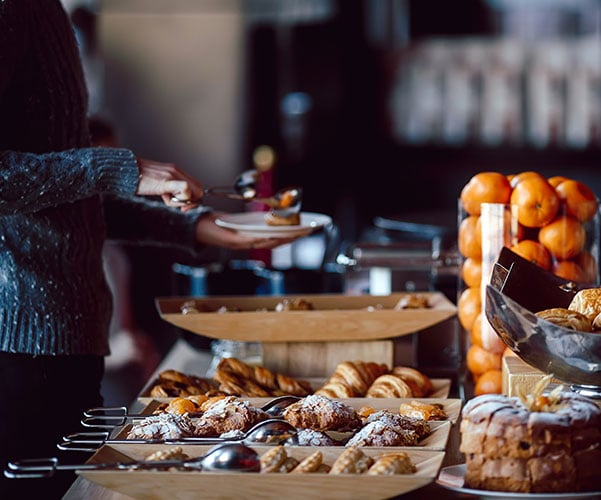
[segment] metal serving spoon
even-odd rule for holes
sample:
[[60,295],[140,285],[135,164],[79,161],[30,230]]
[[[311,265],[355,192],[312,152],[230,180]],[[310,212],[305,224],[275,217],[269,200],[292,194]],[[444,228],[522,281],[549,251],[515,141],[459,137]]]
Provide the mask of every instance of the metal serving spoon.
[[237,436],[229,438],[217,437],[186,437],[171,439],[109,439],[110,431],[76,433],[63,437],[62,442],[57,445],[58,449],[65,451],[80,451],[95,452],[102,444],[162,444],[181,445],[186,444],[211,445],[225,443],[239,443],[247,445],[265,445],[274,446],[282,444],[297,444],[297,429],[284,419],[268,419],[258,423],[247,431]]
[[[150,415],[128,414],[126,406],[119,407],[97,407],[88,409],[83,413],[84,417],[81,421],[82,426],[89,428],[102,428],[111,429],[116,426],[125,424],[129,421],[147,418]],[[266,412],[272,417],[277,418],[282,416],[283,410],[291,404],[301,399],[299,396],[285,395],[272,399],[259,408]]]
[[9,462],[4,472],[4,476],[11,479],[30,478],[48,478],[53,476],[56,471],[63,470],[103,470],[107,469],[128,470],[161,469],[175,467],[195,470],[214,471],[247,472],[260,472],[260,460],[256,451],[240,443],[226,443],[215,447],[202,456],[184,460],[142,461],[107,463],[77,464],[59,464],[57,458],[25,459]]
[[[277,191],[274,195],[267,197],[257,197],[257,184],[260,174],[259,170],[251,169],[243,172],[237,177],[231,187],[221,186],[210,187],[204,189],[203,194],[245,201],[254,201],[266,204],[271,208],[277,210],[287,210],[287,213],[299,213],[302,194],[302,188],[295,186],[283,188]],[[173,195],[172,200],[175,203],[189,204],[192,200],[185,200]]]

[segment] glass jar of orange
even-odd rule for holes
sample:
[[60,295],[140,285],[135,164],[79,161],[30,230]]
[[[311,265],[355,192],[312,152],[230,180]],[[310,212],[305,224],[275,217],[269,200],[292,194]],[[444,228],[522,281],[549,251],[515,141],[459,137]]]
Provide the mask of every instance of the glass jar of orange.
[[510,353],[490,326],[483,313],[484,291],[501,248],[505,246],[545,270],[565,279],[592,286],[599,285],[599,202],[594,192],[583,182],[563,176],[546,177],[534,171],[526,171],[513,175],[507,175],[497,172],[482,172],[474,175],[461,191],[458,209],[458,248],[461,255],[461,265],[457,304],[459,321],[465,332],[465,364],[474,384],[474,394],[500,393],[502,389],[502,357]]

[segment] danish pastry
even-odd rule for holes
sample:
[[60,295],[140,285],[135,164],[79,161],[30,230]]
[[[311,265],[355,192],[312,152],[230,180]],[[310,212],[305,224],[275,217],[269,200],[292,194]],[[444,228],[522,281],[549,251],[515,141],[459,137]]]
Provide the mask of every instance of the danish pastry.
[[428,421],[431,420],[446,420],[448,416],[442,404],[436,403],[427,403],[416,401],[412,401],[409,403],[401,403],[399,410],[399,414],[406,417]]

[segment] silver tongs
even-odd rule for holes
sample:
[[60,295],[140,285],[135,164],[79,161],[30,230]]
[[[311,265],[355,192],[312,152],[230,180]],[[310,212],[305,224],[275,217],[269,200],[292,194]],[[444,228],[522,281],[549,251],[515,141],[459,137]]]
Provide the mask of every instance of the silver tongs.
[[[117,426],[123,425],[134,420],[143,420],[151,415],[129,414],[126,406],[116,406],[114,407],[97,407],[91,408],[83,412],[83,418],[81,421],[82,426],[87,428],[108,429],[112,429]],[[272,398],[260,408],[272,417],[277,418],[281,417],[283,411],[291,404],[301,399],[299,396],[287,395]]]
[[228,443],[239,443],[247,445],[262,445],[275,446],[286,442],[297,445],[297,429],[284,419],[267,419],[256,424],[247,431],[238,436],[230,438],[222,437],[184,437],[172,439],[126,439],[110,438],[111,431],[85,432],[75,433],[63,437],[61,442],[57,446],[60,451],[77,451],[94,452],[104,444],[158,444],[181,445],[212,445]]
[[260,462],[257,452],[245,445],[238,443],[226,443],[209,450],[204,456],[180,460],[147,460],[124,462],[73,464],[59,464],[57,457],[24,459],[9,462],[4,472],[5,477],[12,479],[50,478],[58,471],[105,470],[109,469],[116,470],[140,470],[178,468],[200,471],[258,472],[260,468]]

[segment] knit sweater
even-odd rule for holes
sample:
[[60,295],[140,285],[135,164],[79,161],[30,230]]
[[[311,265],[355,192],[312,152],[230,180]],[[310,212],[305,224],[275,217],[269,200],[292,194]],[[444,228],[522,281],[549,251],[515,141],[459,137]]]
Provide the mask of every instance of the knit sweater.
[[127,149],[90,147],[87,125],[87,91],[73,29],[59,0],[0,0],[0,351],[38,355],[109,354],[108,335],[112,300],[103,272],[102,250],[105,238],[113,236],[167,244],[175,242],[193,248],[195,224],[202,209],[185,213],[134,196],[139,174],[135,156]]

